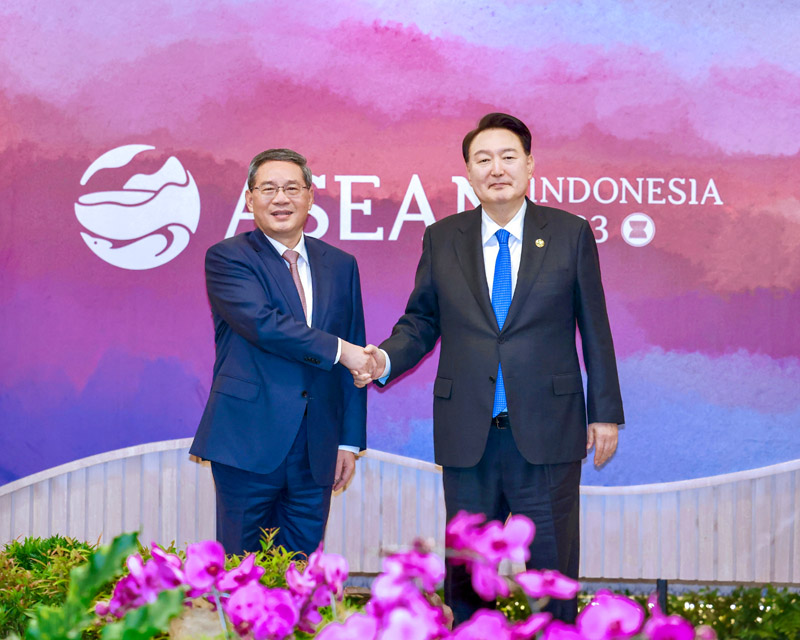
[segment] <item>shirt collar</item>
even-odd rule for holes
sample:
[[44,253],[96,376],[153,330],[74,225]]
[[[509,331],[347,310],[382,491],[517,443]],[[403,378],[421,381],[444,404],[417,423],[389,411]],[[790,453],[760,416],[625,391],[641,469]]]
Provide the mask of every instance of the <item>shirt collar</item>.
[[488,242],[495,238],[495,234],[499,228],[504,228],[509,232],[510,236],[521,242],[522,241],[527,201],[523,201],[522,205],[518,211],[505,227],[502,227],[496,222],[482,209],[481,216],[481,229],[482,245],[486,246]]
[[[302,233],[298,244],[293,248],[308,265],[309,263],[305,240],[304,232]],[[273,238],[265,234],[264,235],[276,250],[281,257],[285,251],[289,250],[289,248]]]

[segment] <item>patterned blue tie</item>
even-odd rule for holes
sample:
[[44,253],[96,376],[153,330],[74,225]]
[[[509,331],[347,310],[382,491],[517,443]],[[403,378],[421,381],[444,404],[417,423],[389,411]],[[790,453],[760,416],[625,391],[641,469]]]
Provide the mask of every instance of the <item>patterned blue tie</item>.
[[[499,229],[495,234],[499,243],[499,250],[495,265],[492,293],[492,306],[498,323],[498,327],[502,330],[512,299],[512,286],[510,253],[508,244],[509,232],[504,229]],[[501,364],[499,363],[497,377],[492,417],[507,410],[507,404]]]

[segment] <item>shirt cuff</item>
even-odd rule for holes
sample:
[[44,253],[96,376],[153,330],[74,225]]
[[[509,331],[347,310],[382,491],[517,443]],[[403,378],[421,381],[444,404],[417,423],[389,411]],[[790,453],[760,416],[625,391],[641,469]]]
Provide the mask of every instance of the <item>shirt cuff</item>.
[[384,369],[383,374],[377,381],[381,384],[385,384],[387,380],[391,373],[391,363],[390,358],[388,354],[385,350],[381,349],[379,350],[384,354],[386,364]]
[[342,350],[342,339],[338,337],[337,338],[337,353],[334,361],[334,365],[338,364],[341,356]]
[[358,455],[360,451],[359,447],[357,447],[349,445],[339,445],[338,449],[344,451],[348,451],[355,454],[356,455]]

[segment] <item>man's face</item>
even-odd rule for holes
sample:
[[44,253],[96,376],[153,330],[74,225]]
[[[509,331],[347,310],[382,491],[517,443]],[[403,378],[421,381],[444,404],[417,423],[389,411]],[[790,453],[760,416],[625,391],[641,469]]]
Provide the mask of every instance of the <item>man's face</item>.
[[[313,187],[306,188],[301,167],[295,163],[282,161],[268,161],[261,165],[255,175],[254,188],[246,192],[246,204],[249,211],[253,213],[256,226],[267,235],[292,249],[299,240],[313,202]],[[278,190],[271,198],[259,190],[264,187],[293,187],[300,187],[299,193],[291,197],[286,194],[285,189]]]
[[488,129],[478,134],[470,144],[467,166],[468,180],[483,207],[501,206],[507,204],[515,204],[519,207],[529,188],[529,183],[533,173],[534,164],[532,156],[526,154],[517,135],[506,129]]

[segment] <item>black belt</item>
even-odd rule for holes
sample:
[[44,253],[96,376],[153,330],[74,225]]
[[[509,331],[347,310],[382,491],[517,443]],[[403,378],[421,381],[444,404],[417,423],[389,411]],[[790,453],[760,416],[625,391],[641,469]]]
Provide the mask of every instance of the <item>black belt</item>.
[[510,424],[509,417],[507,412],[503,412],[492,418],[491,425],[499,429],[510,429]]

